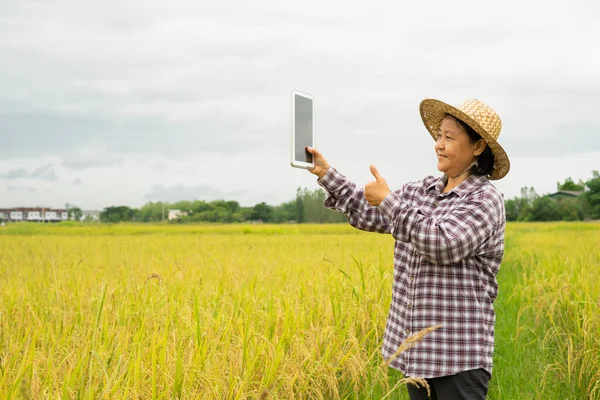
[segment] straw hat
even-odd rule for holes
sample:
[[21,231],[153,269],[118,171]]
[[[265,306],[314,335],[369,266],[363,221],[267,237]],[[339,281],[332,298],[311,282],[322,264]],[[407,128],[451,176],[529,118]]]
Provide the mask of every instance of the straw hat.
[[475,99],[466,100],[457,107],[452,106],[438,100],[432,99],[424,99],[420,105],[420,112],[423,122],[433,138],[436,141],[441,123],[446,113],[450,114],[464,122],[468,125],[483,138],[492,151],[494,158],[494,168],[489,178],[491,180],[497,180],[503,178],[508,172],[510,168],[510,163],[507,154],[497,141],[501,130],[502,124],[499,116],[491,107],[479,100]]

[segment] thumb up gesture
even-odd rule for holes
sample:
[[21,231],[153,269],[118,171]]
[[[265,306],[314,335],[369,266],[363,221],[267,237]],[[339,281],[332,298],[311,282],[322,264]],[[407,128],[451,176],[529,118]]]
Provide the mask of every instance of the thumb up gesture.
[[378,206],[383,200],[390,192],[390,190],[387,183],[373,164],[370,166],[371,174],[375,177],[375,182],[370,182],[365,185],[364,192],[365,197],[371,206]]

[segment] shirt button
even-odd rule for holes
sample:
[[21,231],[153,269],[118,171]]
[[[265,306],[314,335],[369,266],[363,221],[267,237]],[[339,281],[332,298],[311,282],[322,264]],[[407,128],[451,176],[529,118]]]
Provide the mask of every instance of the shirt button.
[[408,308],[411,309],[412,308],[412,304],[408,304]]
[[410,330],[407,329],[406,331],[406,335],[410,335]]

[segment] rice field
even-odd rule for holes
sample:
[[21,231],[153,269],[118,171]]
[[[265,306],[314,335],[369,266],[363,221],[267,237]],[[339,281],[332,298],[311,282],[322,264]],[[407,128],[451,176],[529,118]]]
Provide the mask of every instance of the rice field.
[[[0,227],[0,399],[280,399],[303,398],[328,399],[408,399],[400,372],[388,368],[379,354],[393,279],[393,239],[389,236],[362,232],[345,225],[229,225],[225,226],[123,225],[106,226],[17,224]],[[507,225],[505,258],[499,275],[500,293],[495,305],[497,313],[495,361],[489,399],[600,399],[600,223],[516,224]]]

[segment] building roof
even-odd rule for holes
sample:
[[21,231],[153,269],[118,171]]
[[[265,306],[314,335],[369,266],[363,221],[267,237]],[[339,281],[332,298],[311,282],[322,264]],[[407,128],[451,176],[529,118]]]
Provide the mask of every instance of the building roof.
[[557,197],[561,196],[574,197],[578,197],[585,192],[581,191],[566,191],[562,190],[548,195],[550,197]]

